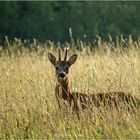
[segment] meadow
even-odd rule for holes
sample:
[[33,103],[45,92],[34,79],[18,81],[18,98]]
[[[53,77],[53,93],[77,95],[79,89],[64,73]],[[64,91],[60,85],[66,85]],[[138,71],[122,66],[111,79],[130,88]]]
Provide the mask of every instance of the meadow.
[[[43,138],[52,139],[127,139],[140,139],[140,111],[139,107],[135,113],[124,112],[112,114],[112,112],[103,109],[101,110],[96,109],[96,110],[92,112],[86,111],[81,114],[80,121],[74,113],[65,108],[61,111],[59,110],[57,102],[55,98],[55,85],[56,81],[55,76],[55,72],[53,67],[48,60],[47,55],[48,51],[58,55],[57,44],[53,42],[41,43],[35,40],[31,43],[30,43],[16,39],[14,43],[7,40],[3,48],[0,49],[0,138],[5,139],[45,139]],[[140,40],[133,41],[131,37],[127,39],[120,38],[116,41],[113,42],[111,38],[108,42],[103,41],[99,38],[94,42],[87,43],[80,41],[70,43],[66,43],[61,47],[70,47],[68,55],[69,56],[74,53],[78,53],[78,59],[71,69],[70,74],[71,87],[73,91],[91,93],[95,94],[99,92],[118,91],[129,92],[134,95],[140,97]]]

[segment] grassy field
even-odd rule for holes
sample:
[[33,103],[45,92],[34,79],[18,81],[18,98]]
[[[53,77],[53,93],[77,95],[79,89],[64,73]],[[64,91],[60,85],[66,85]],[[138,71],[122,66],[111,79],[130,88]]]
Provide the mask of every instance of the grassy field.
[[[32,51],[23,49],[21,55],[20,52],[11,51],[9,56],[8,50],[1,50],[0,55],[0,137],[3,139],[41,139],[45,138],[52,139],[124,139],[140,139],[140,110],[139,108],[135,114],[131,114],[127,112],[118,113],[114,114],[110,111],[102,110],[96,110],[93,112],[86,111],[81,114],[81,119],[79,120],[76,115],[64,108],[63,112],[59,111],[55,96],[55,75],[53,67],[48,60],[47,56],[48,50],[57,55],[57,51],[54,44],[48,45],[40,44],[37,49]],[[80,49],[70,49],[69,56],[73,53],[78,53],[78,60],[72,67],[70,71],[70,76],[71,86],[74,91],[93,93],[113,91],[120,91],[129,92],[136,96],[140,97],[140,44],[131,40],[126,44],[121,41],[115,44],[108,42],[98,42],[96,49],[90,49],[88,44],[83,44],[81,41]],[[130,47],[129,49],[121,47],[122,44]],[[16,48],[16,44],[12,44],[10,47]]]

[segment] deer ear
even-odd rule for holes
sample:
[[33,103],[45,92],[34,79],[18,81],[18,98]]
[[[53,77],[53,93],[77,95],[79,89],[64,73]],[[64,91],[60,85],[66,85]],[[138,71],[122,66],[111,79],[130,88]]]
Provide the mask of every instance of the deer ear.
[[50,62],[54,65],[56,64],[56,58],[52,53],[48,53],[48,58]]
[[68,61],[69,65],[70,66],[75,63],[75,62],[77,59],[78,55],[77,54],[73,54],[69,59]]

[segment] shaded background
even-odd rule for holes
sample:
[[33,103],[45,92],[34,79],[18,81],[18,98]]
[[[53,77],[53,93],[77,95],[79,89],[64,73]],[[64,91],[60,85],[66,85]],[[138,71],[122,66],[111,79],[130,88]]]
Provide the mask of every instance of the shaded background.
[[36,38],[42,41],[50,40],[57,41],[64,41],[69,40],[69,34],[68,30],[70,26],[73,32],[73,36],[76,40],[78,38],[85,41],[89,41],[93,39],[96,35],[100,35],[105,41],[107,39],[109,34],[114,38],[116,36],[122,34],[126,37],[130,34],[132,35],[133,39],[138,39],[140,32],[140,2],[85,2],[87,1],[79,2],[26,2],[18,1],[10,2],[0,2],[0,43],[4,38],[7,34],[9,38],[12,39],[15,37],[30,39]]

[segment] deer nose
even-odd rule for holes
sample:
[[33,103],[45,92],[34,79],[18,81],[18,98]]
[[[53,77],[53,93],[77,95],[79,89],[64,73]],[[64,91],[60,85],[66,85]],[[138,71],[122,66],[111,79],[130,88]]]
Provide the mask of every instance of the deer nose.
[[63,72],[61,72],[59,75],[59,77],[63,78],[67,75]]

